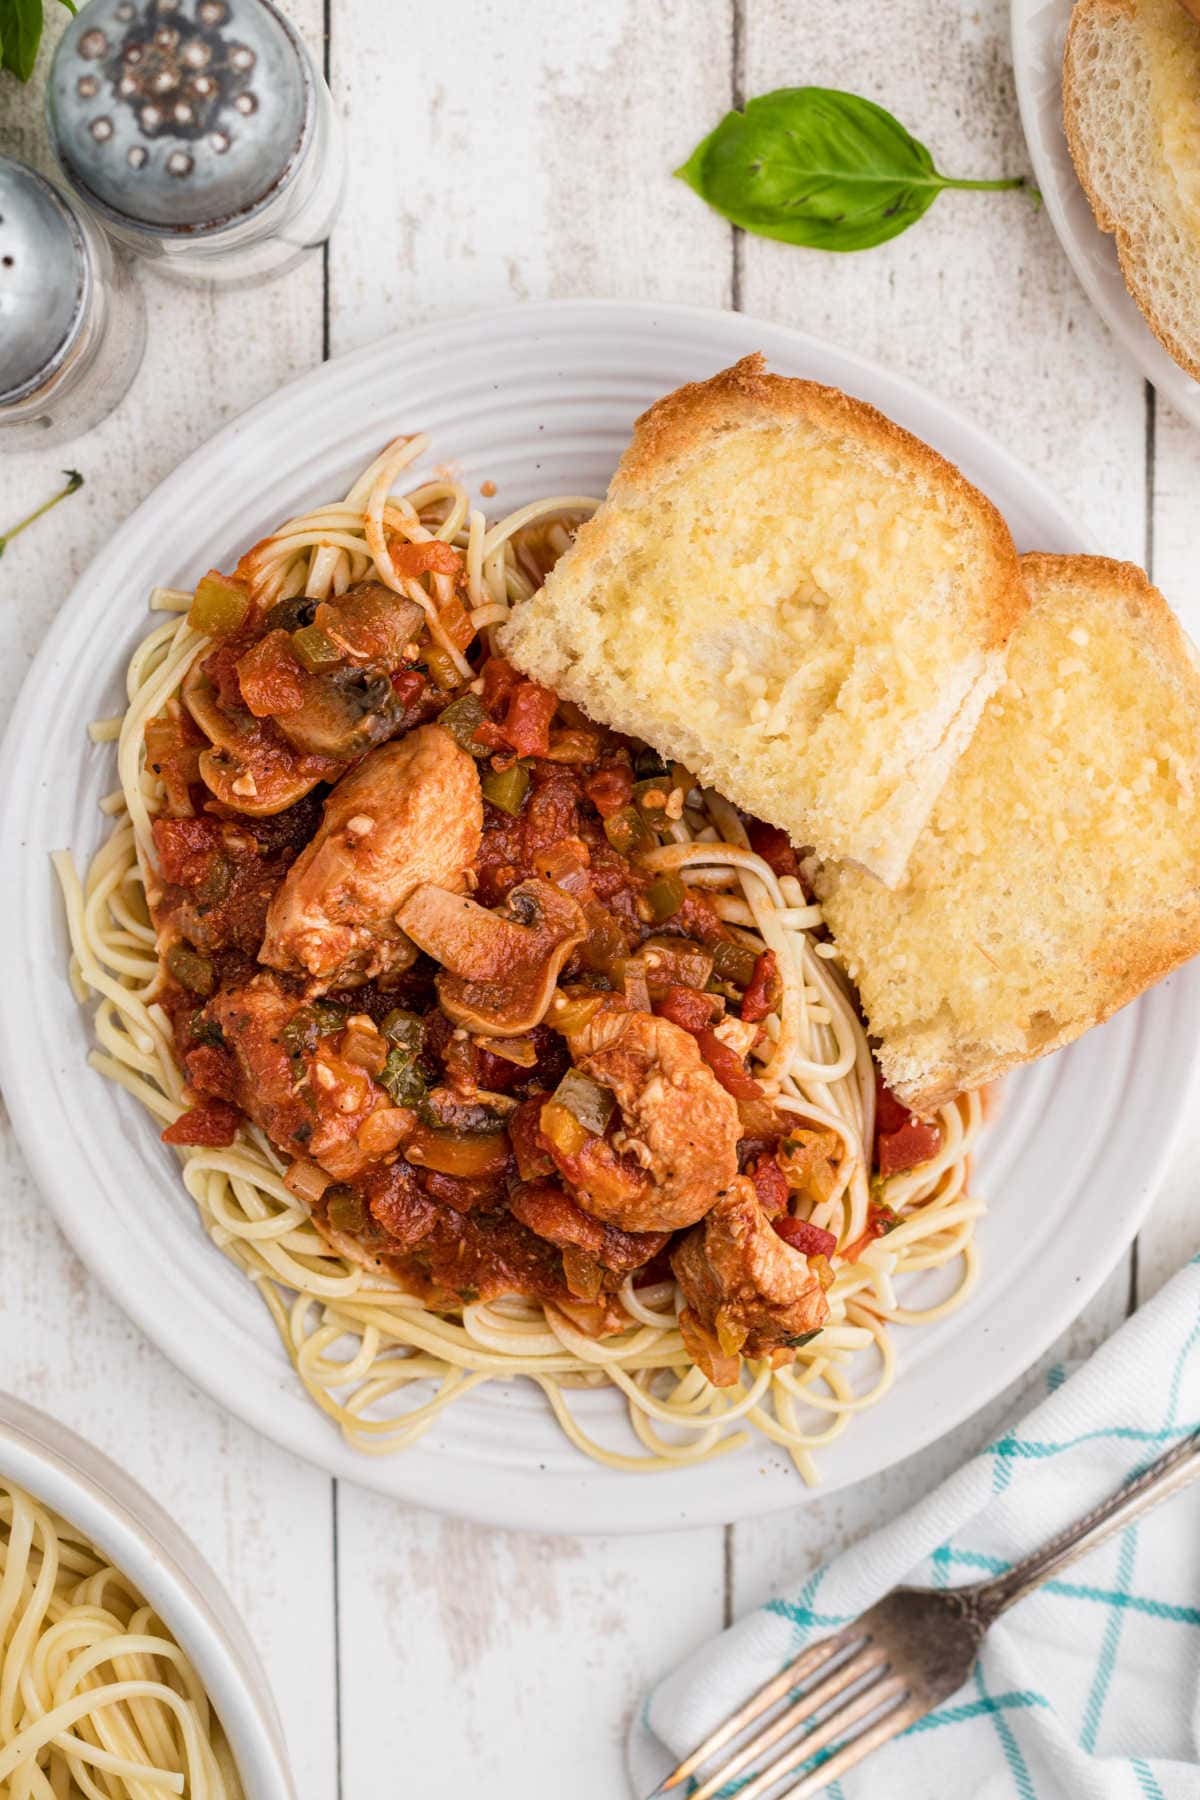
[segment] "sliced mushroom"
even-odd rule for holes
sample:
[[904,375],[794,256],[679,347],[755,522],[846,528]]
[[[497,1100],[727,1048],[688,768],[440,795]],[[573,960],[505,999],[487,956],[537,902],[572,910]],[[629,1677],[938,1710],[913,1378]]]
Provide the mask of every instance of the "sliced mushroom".
[[502,910],[490,911],[468,898],[431,885],[420,886],[407,899],[395,917],[404,932],[444,967],[436,982],[440,1002],[448,1017],[470,1030],[498,1037],[519,1036],[540,1022],[548,1008],[559,973],[571,950],[583,939],[587,925],[577,901],[550,884],[533,878],[512,889]]
[[188,712],[209,739],[212,747],[199,755],[199,775],[216,798],[233,809],[254,817],[274,815],[297,803],[337,769],[335,761],[307,758],[302,765],[289,747],[274,740],[247,709],[231,713],[220,706],[199,658],[186,673],[180,693]]
[[279,730],[296,750],[348,762],[386,740],[403,720],[405,710],[386,675],[374,674],[356,666],[302,678],[303,700],[298,708],[275,718]]
[[403,599],[381,582],[366,581],[353,586],[335,600],[323,602],[316,609],[315,622],[352,661],[389,672],[405,661],[405,649],[417,638],[425,618],[422,608],[414,602]]
[[346,665],[324,673],[303,675],[303,705],[276,720],[283,735],[301,751],[350,760],[386,740],[403,720],[405,711],[387,676],[405,662],[405,654],[419,634],[424,618],[421,608],[376,582],[363,582],[336,599],[316,605],[313,622],[346,658]]

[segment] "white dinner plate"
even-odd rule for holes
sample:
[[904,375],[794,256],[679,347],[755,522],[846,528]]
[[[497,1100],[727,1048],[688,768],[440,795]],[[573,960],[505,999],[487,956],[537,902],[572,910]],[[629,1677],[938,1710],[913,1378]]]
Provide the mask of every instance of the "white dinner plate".
[[1036,181],[1057,236],[1087,295],[1142,373],[1193,426],[1200,427],[1200,387],[1161,346],[1129,292],[1121,273],[1114,237],[1099,228],[1068,151],[1062,120],[1062,56],[1074,0],[1011,0],[1011,38],[1014,72],[1021,116]]
[[[595,1466],[568,1445],[532,1384],[486,1385],[449,1409],[416,1448],[386,1459],[354,1453],[300,1389],[256,1291],[204,1236],[172,1155],[139,1105],[85,1066],[92,1028],[64,978],[68,943],[48,853],[64,845],[86,860],[107,830],[96,801],[114,786],[113,747],[90,744],[84,721],[120,710],[125,659],[147,627],[146,596],[156,582],[189,587],[209,565],[223,566],[287,515],[339,495],[390,435],[418,428],[432,433],[431,464],[454,462],[472,489],[493,480],[492,516],[538,495],[602,491],[638,413],[659,394],[759,349],[779,372],[831,382],[873,402],[945,453],[1000,505],[1021,548],[1082,549],[1078,532],[1037,481],[983,433],[905,380],[797,332],[710,310],[583,301],[513,308],[390,337],[301,378],[225,429],[170,476],[121,527],[65,604],[25,684],[3,753],[0,925],[0,1069],[21,1142],[47,1199],[79,1254],[137,1323],[194,1382],[267,1435],[327,1470],[414,1502],[501,1525],[572,1531],[664,1528],[729,1520],[804,1501],[806,1491],[788,1459],[763,1440],[703,1466],[640,1478]],[[1114,1264],[1149,1206],[1185,1097],[1193,1046],[1187,1011],[1200,993],[1200,969],[1177,975],[1078,1045],[1012,1079],[977,1160],[977,1184],[993,1208],[979,1231],[984,1279],[962,1310],[923,1330],[900,1334],[901,1373],[893,1391],[823,1454],[825,1490],[871,1476],[952,1428],[1023,1370],[1073,1318]],[[579,1399],[590,1429],[619,1431],[624,1403],[603,1391]]]

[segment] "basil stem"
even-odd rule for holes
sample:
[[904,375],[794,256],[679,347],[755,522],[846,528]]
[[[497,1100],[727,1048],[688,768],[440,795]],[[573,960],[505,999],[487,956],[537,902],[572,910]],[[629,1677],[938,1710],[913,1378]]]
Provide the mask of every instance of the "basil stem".
[[944,188],[998,190],[1024,187],[1025,178],[975,179],[945,177],[935,167],[930,152],[883,108],[862,97],[829,88],[783,88],[750,100],[743,111],[731,110],[675,173],[723,217],[753,233],[799,245],[843,252],[868,248],[897,236],[923,215]]
[[78,471],[64,471],[66,478],[65,485],[49,499],[27,515],[0,537],[0,555],[1,557],[12,539],[65,498],[79,489],[83,485],[84,477]]

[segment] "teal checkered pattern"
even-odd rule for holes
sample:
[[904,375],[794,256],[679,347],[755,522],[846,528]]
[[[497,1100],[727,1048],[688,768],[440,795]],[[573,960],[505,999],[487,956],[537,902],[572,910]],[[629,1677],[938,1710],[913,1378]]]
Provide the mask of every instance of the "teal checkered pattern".
[[[1200,1800],[1200,1484],[1153,1517],[1134,1525],[1006,1615],[993,1629],[968,1686],[827,1792],[834,1800]],[[934,1495],[726,1633],[655,1690],[631,1739],[631,1768],[646,1793],[672,1760],[808,1643],[855,1618],[887,1588],[901,1581],[941,1587],[1001,1574],[1029,1550],[1140,1472],[1170,1445],[1200,1430],[1200,1263],[1199,1257],[1075,1374],[1055,1366],[1042,1383],[1040,1400],[1018,1426],[999,1435]]]

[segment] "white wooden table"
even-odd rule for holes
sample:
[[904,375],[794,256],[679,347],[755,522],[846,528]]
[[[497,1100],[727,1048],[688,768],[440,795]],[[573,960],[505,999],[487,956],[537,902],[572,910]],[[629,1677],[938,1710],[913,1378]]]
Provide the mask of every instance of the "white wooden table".
[[[947,194],[909,235],[868,254],[824,256],[734,234],[670,174],[737,96],[809,81],[859,90],[894,109],[951,173],[993,175],[1027,169],[1010,73],[1004,0],[854,0],[437,0],[284,0],[327,67],[350,141],[351,189],[327,255],[258,293],[192,293],[147,276],[148,357],[127,401],[96,433],[57,452],[0,459],[0,526],[51,491],[62,465],[85,472],[85,490],[16,544],[0,565],[0,692],[7,708],[49,621],[76,577],[135,503],[219,424],[320,360],[417,321],[529,297],[586,295],[659,298],[730,307],[809,329],[900,369],[984,423],[1045,478],[1110,553],[1144,561],[1196,631],[1200,626],[1200,445],[1116,350],[1073,278],[1046,219],[1021,194]],[[83,1431],[151,1487],[198,1541],[239,1602],[263,1653],[287,1727],[302,1800],[482,1794],[505,1800],[570,1792],[573,1800],[613,1800],[625,1791],[621,1746],[631,1708],[655,1674],[773,1586],[915,1499],[980,1441],[1004,1403],[883,1479],[768,1521],[665,1537],[570,1540],[488,1531],[392,1504],[293,1461],[195,1392],[122,1316],[72,1256],[37,1198],[10,1134],[0,1184],[0,1383]],[[1086,1352],[1200,1244],[1193,1185],[1200,1122],[1195,1120],[1148,1228],[1054,1355]],[[0,77],[0,150],[46,164],[40,105],[46,53],[28,92]]]

